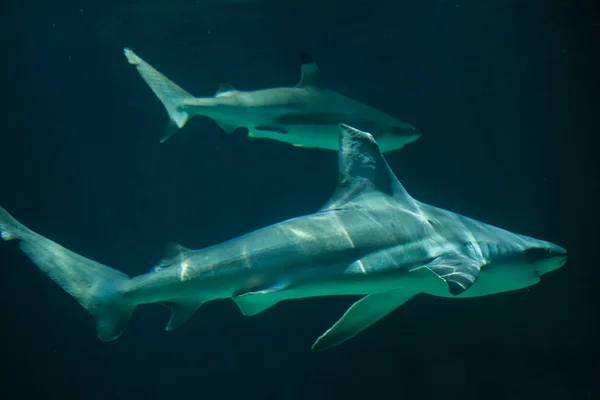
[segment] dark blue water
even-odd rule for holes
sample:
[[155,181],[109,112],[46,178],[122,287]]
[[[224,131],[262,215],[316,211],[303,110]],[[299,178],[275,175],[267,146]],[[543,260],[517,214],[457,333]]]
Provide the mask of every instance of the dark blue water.
[[411,194],[418,199],[520,233],[553,241],[569,250],[569,263],[530,289],[467,301],[419,296],[346,344],[323,353],[310,353],[310,344],[342,314],[355,298],[326,298],[284,302],[256,317],[243,317],[230,300],[205,304],[190,322],[174,332],[164,332],[169,310],[157,305],[139,308],[123,338],[102,344],[86,311],[44,275],[12,244],[0,244],[2,318],[0,396],[7,399],[332,399],[336,398],[461,399],[590,399],[599,397],[598,246],[598,135],[600,12],[597,3],[585,0],[377,1],[208,1],[29,1],[4,2],[0,29],[2,107],[0,204],[30,228],[84,255],[133,275],[147,272],[161,256],[167,240],[193,248],[206,247],[269,224],[319,209],[332,193],[337,178],[337,153],[324,150],[306,150],[267,140],[248,139],[242,129],[227,137],[213,122],[197,117],[167,143],[159,144],[167,117],[164,109],[123,56],[122,47],[129,47],[196,96],[211,96],[222,81],[244,90],[296,84],[301,53],[313,55],[330,87],[417,126],[424,136],[403,150],[387,155],[388,162]]

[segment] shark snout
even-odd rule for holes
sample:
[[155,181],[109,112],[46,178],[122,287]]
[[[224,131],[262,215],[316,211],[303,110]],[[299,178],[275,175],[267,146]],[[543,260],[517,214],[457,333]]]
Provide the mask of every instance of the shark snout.
[[553,247],[551,250],[551,252],[555,253],[557,255],[567,256],[567,250],[557,245],[553,245]]
[[560,246],[550,243],[548,243],[543,249],[543,257],[537,264],[537,270],[541,275],[555,270],[561,267],[566,264],[567,260],[567,250]]
[[565,258],[566,260],[567,254],[567,250],[564,248],[555,244],[551,243],[547,243],[547,247],[544,249],[549,257],[558,258]]

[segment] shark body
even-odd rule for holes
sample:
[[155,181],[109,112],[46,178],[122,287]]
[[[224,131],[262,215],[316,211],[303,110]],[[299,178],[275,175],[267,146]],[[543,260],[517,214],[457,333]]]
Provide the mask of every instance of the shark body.
[[214,97],[196,98],[171,81],[137,55],[131,50],[126,48],[124,52],[129,63],[136,65],[137,70],[166,108],[170,119],[166,133],[161,142],[166,141],[193,116],[202,115],[212,119],[228,134],[240,127],[248,128],[249,136],[255,138],[268,138],[302,147],[338,150],[338,124],[344,123],[373,134],[383,152],[399,149],[416,140],[421,136],[413,126],[374,108],[330,90],[325,86],[317,65],[309,58],[302,65],[302,79],[295,87],[285,87],[251,91],[239,91],[228,85],[222,84]]
[[107,341],[121,336],[136,306],[148,303],[167,304],[173,311],[166,330],[175,329],[189,319],[202,304],[211,300],[232,298],[244,315],[255,315],[284,300],[333,295],[365,295],[313,344],[313,349],[322,350],[346,341],[420,293],[446,297],[476,297],[524,288],[539,282],[542,275],[560,267],[566,262],[566,250],[552,243],[513,233],[418,201],[410,196],[390,169],[372,136],[348,126],[340,125],[339,184],[329,202],[316,213],[290,219],[204,249],[192,250],[178,246],[149,273],[131,278],[118,271],[77,254],[28,229],[0,208],[0,230],[3,240],[20,239],[20,249],[44,272],[75,298],[95,317],[99,339]]

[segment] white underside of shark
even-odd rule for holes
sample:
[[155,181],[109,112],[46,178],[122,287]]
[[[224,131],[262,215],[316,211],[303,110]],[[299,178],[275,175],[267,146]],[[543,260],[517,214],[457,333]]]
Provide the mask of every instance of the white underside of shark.
[[520,289],[537,283],[542,275],[561,267],[566,261],[566,250],[552,243],[512,233],[418,201],[409,195],[389,168],[373,136],[343,124],[339,128],[339,185],[329,202],[316,213],[290,219],[204,249],[192,250],[178,246],[149,273],[132,278],[118,271],[77,254],[30,230],[0,208],[0,230],[3,240],[18,239],[22,250],[39,268],[70,294],[95,317],[98,335],[104,341],[116,339],[123,333],[134,310],[142,304],[157,303],[168,305],[173,311],[166,330],[175,329],[189,319],[204,302],[220,299],[233,299],[244,315],[256,315],[285,300],[334,295],[365,295],[314,343],[313,349],[325,349],[346,341],[420,293],[446,297],[476,297]]
[[338,124],[344,123],[372,133],[383,152],[399,149],[416,140],[421,136],[413,126],[367,105],[332,91],[323,84],[319,69],[313,61],[302,64],[302,80],[294,87],[285,87],[251,91],[239,91],[228,85],[222,85],[214,97],[196,98],[171,81],[129,49],[125,49],[125,54],[128,61],[136,66],[139,73],[166,108],[170,119],[167,132],[160,142],[166,141],[193,116],[200,115],[213,119],[225,132],[230,133],[239,127],[247,128],[251,138],[267,138],[302,147],[338,150]]

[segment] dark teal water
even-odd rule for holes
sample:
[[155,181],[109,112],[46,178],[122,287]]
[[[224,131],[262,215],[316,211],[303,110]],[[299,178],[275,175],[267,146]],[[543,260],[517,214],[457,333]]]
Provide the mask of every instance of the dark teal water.
[[330,197],[336,181],[336,153],[324,150],[303,150],[275,142],[248,139],[242,129],[227,137],[212,121],[196,118],[166,144],[158,144],[167,118],[163,108],[123,56],[122,48],[128,46],[196,96],[212,95],[220,82],[232,82],[239,90],[294,85],[299,78],[300,53],[309,52],[318,63],[331,88],[412,123],[424,134],[419,141],[386,158],[411,195],[418,199],[520,233],[553,241],[569,250],[569,263],[530,289],[472,300],[451,300],[420,296],[349,342],[325,353],[310,353],[310,344],[342,314],[355,298],[330,298],[285,302],[256,317],[243,317],[228,300],[206,304],[182,329],[164,333],[168,310],[159,306],[140,307],[125,335],[111,344],[97,341],[91,317],[11,244],[0,244],[2,318],[0,396],[7,399],[332,399],[336,398],[461,399],[590,399],[599,397],[598,294],[598,134],[600,13],[595,1],[490,0],[486,1],[257,1],[253,2],[181,1],[29,1],[3,2],[1,31],[2,104],[0,204],[31,228],[84,255],[133,275],[147,272],[161,256],[166,240],[194,248],[206,247],[280,220],[315,211]]

